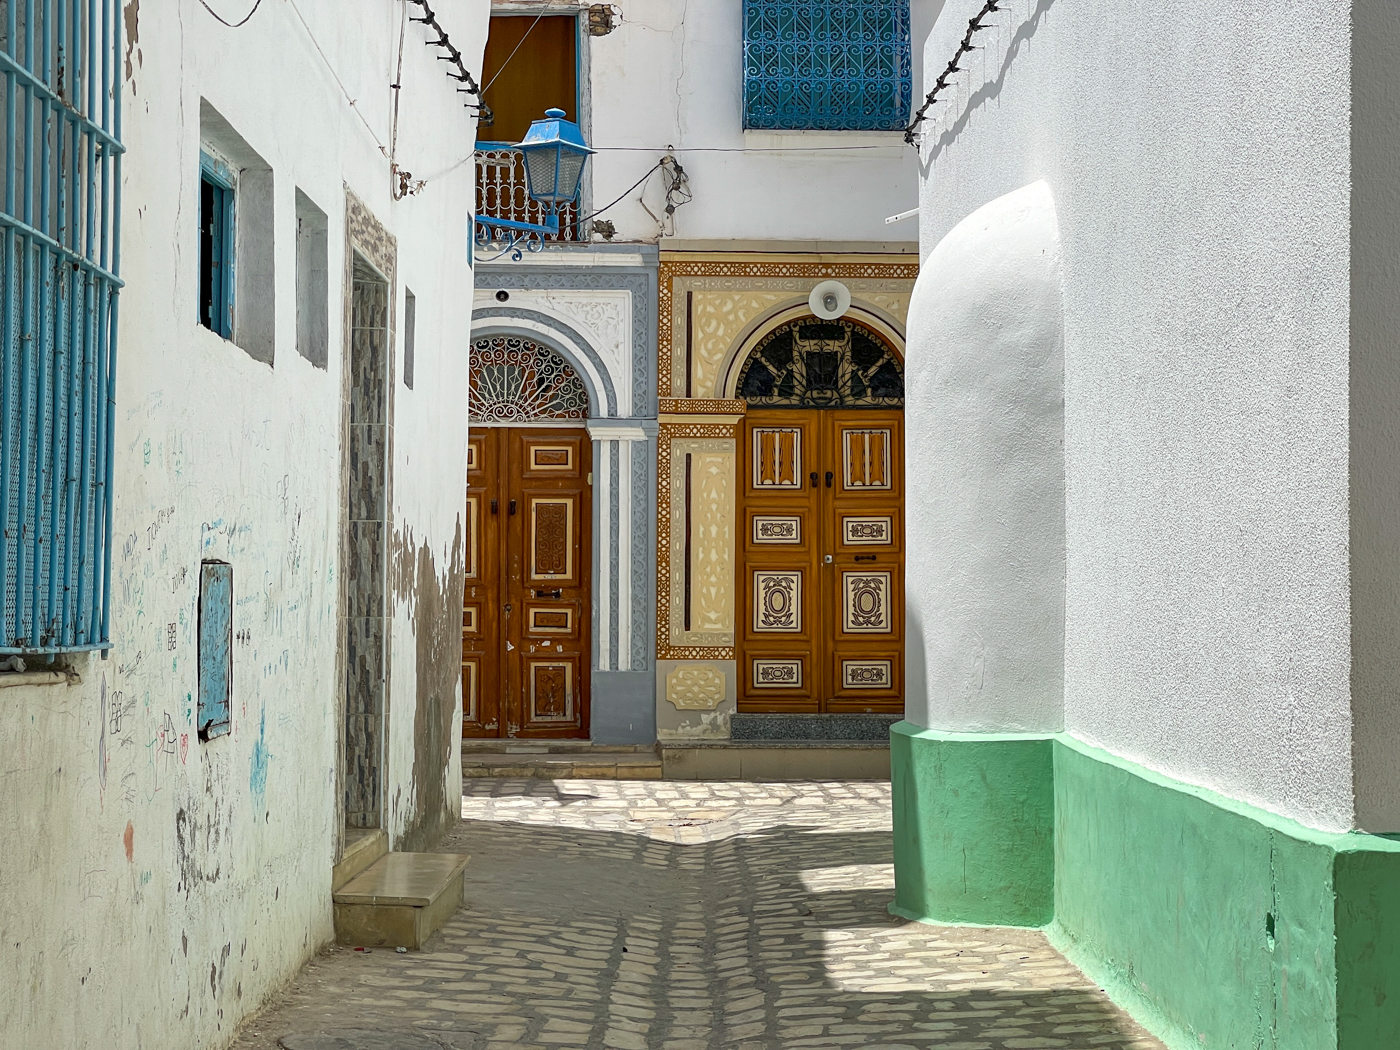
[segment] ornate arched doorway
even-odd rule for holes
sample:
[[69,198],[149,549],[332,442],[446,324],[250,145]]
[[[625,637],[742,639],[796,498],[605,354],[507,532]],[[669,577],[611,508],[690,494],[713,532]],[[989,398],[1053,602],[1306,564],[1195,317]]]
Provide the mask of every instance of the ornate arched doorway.
[[468,476],[462,640],[463,735],[467,737],[587,737],[589,726],[591,511],[592,444],[583,425],[588,415],[588,393],[583,381],[562,355],[547,345],[513,335],[491,335],[475,339],[470,374]]
[[746,711],[890,712],[901,710],[903,678],[903,371],[898,352],[873,330],[849,319],[822,321],[810,316],[782,323],[761,337],[739,370],[734,396],[748,403],[741,439],[740,574],[745,624],[737,639],[739,709]]

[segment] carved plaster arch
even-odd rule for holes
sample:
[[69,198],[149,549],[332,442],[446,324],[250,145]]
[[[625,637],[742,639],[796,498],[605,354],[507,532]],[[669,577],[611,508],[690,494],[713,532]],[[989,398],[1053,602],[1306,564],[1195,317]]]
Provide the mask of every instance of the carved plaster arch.
[[[730,347],[718,370],[715,392],[710,397],[733,400],[744,362],[767,334],[780,325],[789,321],[811,316],[811,310],[805,298],[794,298],[778,306],[750,323]],[[889,313],[869,303],[855,299],[845,318],[869,329],[881,338],[894,352],[902,364],[904,359],[905,338],[903,326]]]
[[578,374],[584,383],[589,395],[589,418],[618,417],[617,398],[610,373],[593,347],[578,332],[550,317],[531,311],[513,308],[509,309],[477,309],[473,314],[472,341],[491,335],[511,335],[536,341],[559,353]]

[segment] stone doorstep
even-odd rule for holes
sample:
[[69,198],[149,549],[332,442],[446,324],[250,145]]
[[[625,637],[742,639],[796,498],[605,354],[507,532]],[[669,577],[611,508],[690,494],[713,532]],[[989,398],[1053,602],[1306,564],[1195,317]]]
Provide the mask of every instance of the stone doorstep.
[[458,909],[463,899],[464,871],[469,859],[468,855],[402,852],[385,854],[333,893],[336,941],[343,945],[374,947],[403,947],[417,950]]
[[336,891],[388,853],[387,833],[382,829],[346,828],[341,861],[333,867],[332,888]]
[[663,761],[653,752],[638,755],[482,755],[463,758],[462,773],[464,779],[488,778],[583,779],[661,779]]

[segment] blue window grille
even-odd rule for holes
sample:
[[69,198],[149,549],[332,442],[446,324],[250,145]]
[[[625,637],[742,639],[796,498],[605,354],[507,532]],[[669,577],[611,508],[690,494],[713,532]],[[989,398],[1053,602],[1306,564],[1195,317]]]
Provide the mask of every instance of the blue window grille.
[[0,6],[0,123],[4,124],[3,207],[0,211],[0,654],[43,654],[109,648],[109,619],[114,367],[116,354],[121,163],[121,4],[112,0],[12,0]]
[[744,0],[744,128],[760,130],[902,130],[908,121],[913,94],[909,0]]
[[225,163],[201,151],[200,244],[200,323],[226,339],[232,339],[234,308],[234,211],[235,193],[232,172]]

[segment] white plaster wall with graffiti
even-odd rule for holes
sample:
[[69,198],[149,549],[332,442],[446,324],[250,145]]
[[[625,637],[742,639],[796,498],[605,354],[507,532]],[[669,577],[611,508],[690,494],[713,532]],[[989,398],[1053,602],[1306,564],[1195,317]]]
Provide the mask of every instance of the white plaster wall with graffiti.
[[[393,259],[388,383],[390,508],[382,548],[387,581],[388,653],[380,814],[394,849],[423,845],[454,816],[460,799],[458,636],[471,292],[465,228],[473,197],[472,116],[400,1],[358,0],[353,20],[336,0],[265,4],[239,29],[221,26],[197,0],[131,0],[126,4],[125,181],[121,315],[115,418],[111,653],[68,658],[50,685],[12,678],[0,691],[0,851],[5,859],[0,910],[0,1042],[27,1048],[225,1046],[237,1024],[332,935],[330,881],[344,815],[340,789],[345,698],[340,598],[345,487],[342,465],[346,230],[347,201],[356,197],[383,228]],[[244,264],[264,266],[273,296],[237,304],[268,318],[268,351],[260,356],[197,323],[201,149],[216,124],[266,163],[268,245],[249,245]],[[204,742],[197,732],[198,583],[203,560],[233,567],[230,732]],[[329,264],[327,350],[320,364],[298,351],[298,236],[310,200],[323,215]],[[443,0],[435,6],[470,68],[479,70],[490,8],[486,0]],[[397,202],[391,190],[390,153],[424,185]],[[405,288],[414,296],[412,389],[405,384]],[[212,4],[235,22],[249,4]],[[396,77],[400,31],[407,35]]]

